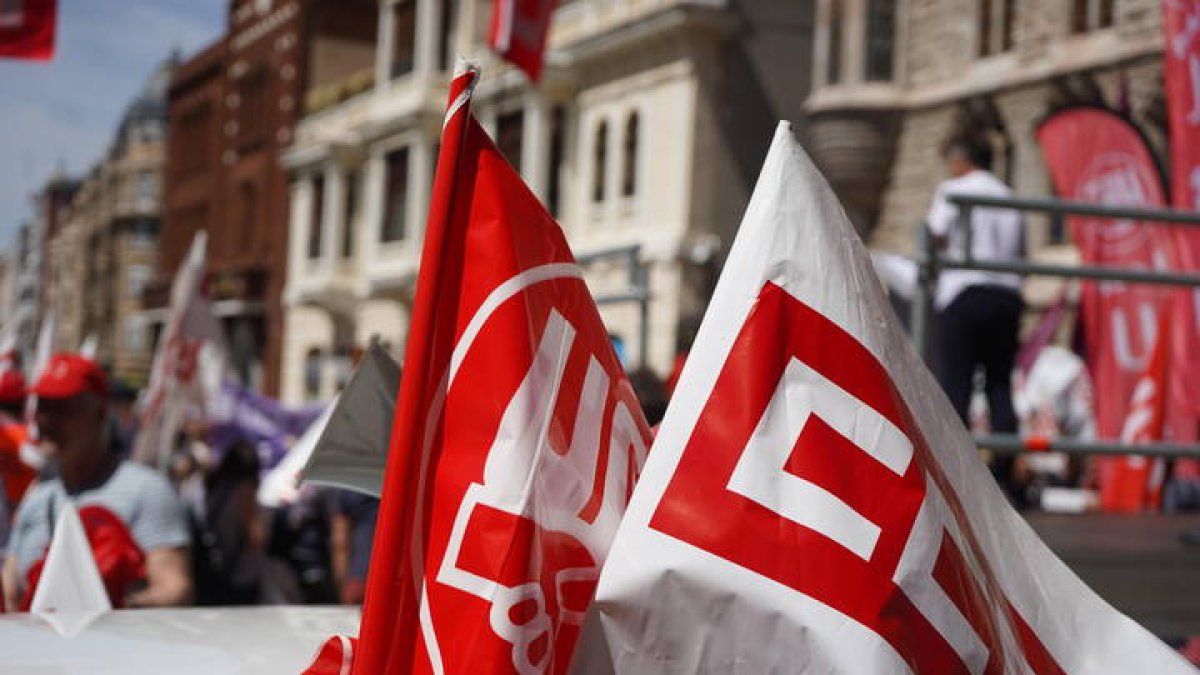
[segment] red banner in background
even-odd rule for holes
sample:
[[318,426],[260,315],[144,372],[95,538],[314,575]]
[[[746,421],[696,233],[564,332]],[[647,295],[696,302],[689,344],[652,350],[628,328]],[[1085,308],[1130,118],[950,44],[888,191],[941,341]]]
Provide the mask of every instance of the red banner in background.
[[57,0],[8,0],[0,3],[0,57],[22,58],[41,60],[49,60],[54,55]]
[[495,0],[489,30],[488,45],[501,56],[525,72],[535,83],[540,77],[551,19],[558,0]]
[[[1169,118],[1172,179],[1172,207],[1183,210],[1200,210],[1200,0],[1165,0],[1163,4],[1163,22],[1165,35],[1164,78]],[[1173,324],[1169,346],[1171,369],[1168,396],[1166,403],[1164,436],[1178,443],[1200,440],[1200,289],[1176,291],[1173,301]],[[1200,271],[1200,230],[1177,228],[1176,237],[1181,269]]]
[[[1166,203],[1164,188],[1148,146],[1134,127],[1115,113],[1097,108],[1071,108],[1055,114],[1040,125],[1036,132],[1058,195],[1066,199],[1116,206],[1163,207]],[[1105,281],[1083,283],[1081,310],[1088,365],[1095,383],[1097,434],[1103,438],[1119,439],[1129,417],[1135,388],[1148,376],[1161,378],[1164,371],[1150,367],[1160,333],[1161,319],[1173,298],[1171,290],[1158,286]],[[1126,220],[1078,216],[1068,219],[1071,234],[1085,263],[1126,268],[1167,269],[1174,268],[1172,234],[1168,228]],[[1139,510],[1151,502],[1152,465],[1136,458],[1098,459],[1102,507],[1108,510]],[[1161,438],[1161,429],[1140,431],[1139,438]],[[1160,391],[1166,385],[1160,380],[1156,384]]]

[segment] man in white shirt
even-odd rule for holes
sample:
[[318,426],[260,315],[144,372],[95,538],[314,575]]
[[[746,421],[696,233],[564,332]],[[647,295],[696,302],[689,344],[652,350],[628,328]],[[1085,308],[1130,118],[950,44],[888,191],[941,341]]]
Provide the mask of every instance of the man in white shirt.
[[[962,420],[966,422],[975,373],[982,368],[993,433],[1016,433],[1017,421],[1012,405],[1011,378],[1018,341],[1018,326],[1023,307],[1019,275],[987,271],[945,270],[940,275],[935,301],[938,312],[938,378]],[[939,185],[927,218],[928,231],[949,258],[964,258],[968,240],[974,260],[1012,260],[1022,256],[1022,219],[1019,213],[1010,209],[971,208],[968,223],[960,219],[960,209],[946,200],[953,194],[1009,197],[1012,190],[991,173],[992,155],[990,146],[982,141],[957,136],[946,143],[942,152],[952,177]],[[1013,478],[1013,461],[1011,455],[994,459],[992,470],[1000,484],[1017,496]]]

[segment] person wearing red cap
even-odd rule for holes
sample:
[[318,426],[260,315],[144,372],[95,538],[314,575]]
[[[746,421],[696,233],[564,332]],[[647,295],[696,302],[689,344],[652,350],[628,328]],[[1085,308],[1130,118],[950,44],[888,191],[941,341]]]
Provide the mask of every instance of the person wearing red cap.
[[147,468],[121,459],[109,420],[107,379],[93,361],[75,354],[57,354],[52,357],[30,392],[38,398],[35,417],[40,442],[57,464],[58,478],[40,483],[30,490],[16,512],[2,584],[8,608],[27,607],[37,582],[59,508],[69,500],[79,511],[113,606],[175,606],[191,602],[192,586],[189,556],[190,534],[185,509],[163,476]]

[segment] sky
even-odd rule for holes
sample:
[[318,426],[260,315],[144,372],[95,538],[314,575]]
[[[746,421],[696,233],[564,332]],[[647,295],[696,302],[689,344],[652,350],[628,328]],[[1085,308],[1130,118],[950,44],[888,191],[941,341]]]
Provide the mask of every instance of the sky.
[[57,47],[53,61],[43,62],[0,59],[0,246],[7,246],[20,224],[31,215],[30,196],[61,165],[71,175],[83,174],[102,156],[111,141],[126,106],[161,62],[177,47],[186,58],[219,36],[225,24],[226,0],[59,0]]

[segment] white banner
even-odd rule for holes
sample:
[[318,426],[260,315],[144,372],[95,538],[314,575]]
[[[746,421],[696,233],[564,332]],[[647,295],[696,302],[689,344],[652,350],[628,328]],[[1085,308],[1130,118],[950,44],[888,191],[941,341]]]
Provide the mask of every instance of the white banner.
[[785,124],[781,124],[692,352],[602,574],[596,605],[617,673],[972,673],[1193,672],[1176,653],[1098,598],[1040,541],[1000,492],[946,398],[908,343],[871,268],[869,255],[828,187]]
[[172,288],[170,306],[166,323],[158,343],[143,404],[140,427],[133,454],[135,459],[146,464],[164,466],[170,456],[175,437],[182,426],[189,408],[203,412],[209,403],[219,396],[227,361],[225,343],[221,326],[214,314],[205,289],[206,269],[205,260],[206,234],[202,231],[197,233],[187,256],[177,272]]

